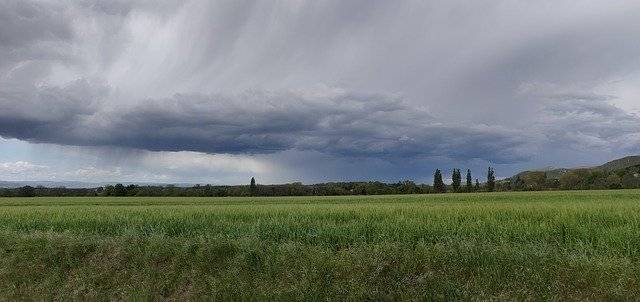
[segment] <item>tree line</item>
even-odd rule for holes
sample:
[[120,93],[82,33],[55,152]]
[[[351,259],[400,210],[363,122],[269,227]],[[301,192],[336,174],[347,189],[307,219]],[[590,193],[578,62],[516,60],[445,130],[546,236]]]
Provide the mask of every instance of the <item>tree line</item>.
[[359,182],[335,182],[306,185],[298,182],[286,184],[268,185],[257,184],[255,178],[251,178],[249,185],[224,186],[210,185],[197,185],[190,187],[180,187],[172,185],[160,186],[148,186],[115,184],[94,188],[66,188],[62,187],[54,188],[25,186],[18,188],[10,188],[0,189],[0,197],[53,197],[58,196],[62,197],[87,196],[145,196],[152,197],[157,196],[212,197],[271,196],[321,196],[344,195],[377,195],[400,194],[422,194],[456,192],[471,192],[494,191],[496,187],[495,175],[493,169],[489,167],[486,182],[481,185],[477,177],[474,184],[470,169],[467,171],[466,182],[463,188],[460,169],[454,169],[450,184],[445,184],[441,170],[436,170],[434,174],[434,181],[432,185],[416,183],[408,180],[395,183],[386,183],[377,181]]
[[386,183],[377,181],[359,182],[335,182],[305,185],[299,182],[286,184],[268,185],[257,184],[255,178],[251,178],[249,185],[222,186],[212,185],[197,185],[190,187],[180,187],[171,185],[159,186],[146,186],[117,184],[94,188],[68,188],[60,187],[54,188],[25,186],[17,188],[0,188],[0,197],[31,197],[116,196],[136,196],[213,197],[272,196],[312,196],[357,195],[415,194],[511,191],[616,189],[625,189],[640,188],[640,165],[611,171],[596,169],[577,169],[565,171],[559,175],[551,175],[547,172],[537,171],[521,173],[511,178],[497,180],[494,169],[489,167],[483,183],[472,176],[471,170],[467,170],[463,180],[461,169],[453,169],[449,183],[445,183],[442,171],[438,169],[434,172],[432,184],[417,184],[410,180],[393,183]]
[[522,173],[508,180],[502,181],[498,183],[498,190],[503,191],[529,191],[552,190],[593,190],[616,189],[635,189],[640,188],[640,166],[633,166],[611,171],[600,169],[591,169],[587,168],[570,170],[565,172],[560,175],[551,175],[547,172],[537,171]]

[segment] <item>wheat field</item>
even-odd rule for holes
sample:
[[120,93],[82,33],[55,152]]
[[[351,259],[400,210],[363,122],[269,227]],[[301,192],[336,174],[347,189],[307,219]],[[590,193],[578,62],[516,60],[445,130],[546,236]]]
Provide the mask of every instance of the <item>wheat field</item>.
[[640,300],[640,190],[576,191],[384,196],[237,198],[0,198],[0,300],[298,300],[303,301],[338,300]]

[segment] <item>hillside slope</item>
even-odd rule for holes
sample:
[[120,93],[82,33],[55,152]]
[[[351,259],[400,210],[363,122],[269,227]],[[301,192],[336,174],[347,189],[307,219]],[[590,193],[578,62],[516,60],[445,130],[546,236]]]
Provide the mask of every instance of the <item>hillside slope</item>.
[[548,179],[558,179],[564,174],[571,171],[579,169],[583,169],[600,170],[608,172],[616,171],[625,169],[636,166],[640,166],[640,156],[628,156],[619,159],[613,160],[599,166],[592,167],[568,168],[549,169],[533,170],[524,171],[514,175],[511,179],[521,178],[526,175],[533,172],[545,172]]
[[600,166],[593,168],[596,169],[607,171],[615,171],[625,169],[631,167],[640,165],[640,156],[629,156],[622,158],[608,162]]

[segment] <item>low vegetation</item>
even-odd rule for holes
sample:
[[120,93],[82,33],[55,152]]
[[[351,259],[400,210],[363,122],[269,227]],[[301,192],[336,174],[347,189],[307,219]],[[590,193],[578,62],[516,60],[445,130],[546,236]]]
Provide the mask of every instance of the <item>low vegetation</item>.
[[150,299],[193,300],[211,299],[226,300],[449,300],[456,299],[533,300],[640,300],[640,205],[637,190],[531,192],[329,197],[227,198],[0,198],[0,300],[146,300]]

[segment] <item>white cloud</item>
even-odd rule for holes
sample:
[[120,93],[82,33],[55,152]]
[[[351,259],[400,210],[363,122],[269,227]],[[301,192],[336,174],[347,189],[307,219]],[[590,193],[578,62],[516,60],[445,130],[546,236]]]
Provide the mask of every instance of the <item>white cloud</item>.
[[142,162],[147,168],[162,167],[169,170],[186,172],[191,171],[207,171],[213,173],[228,173],[259,174],[265,174],[274,168],[267,163],[250,156],[243,156],[223,154],[210,154],[194,152],[181,151],[183,152],[146,152],[142,158]]
[[34,179],[47,174],[51,171],[48,166],[36,164],[26,161],[17,161],[13,162],[0,162],[0,180],[19,180]]
[[19,174],[36,172],[46,170],[49,168],[47,166],[34,164],[30,162],[22,161],[17,161],[15,162],[10,162],[0,163],[0,173],[11,174]]

